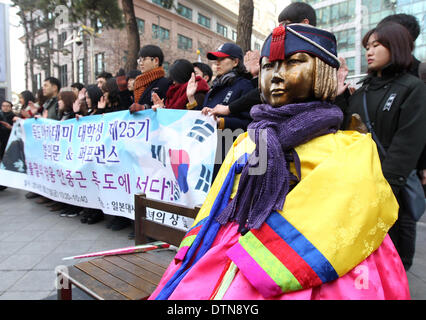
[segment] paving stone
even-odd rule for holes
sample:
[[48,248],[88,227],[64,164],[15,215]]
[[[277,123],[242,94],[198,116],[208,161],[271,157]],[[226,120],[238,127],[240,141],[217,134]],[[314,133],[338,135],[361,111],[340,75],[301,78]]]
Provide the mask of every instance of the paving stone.
[[36,239],[38,237],[44,232],[40,230],[31,232],[27,231],[23,231],[19,230],[12,233],[7,237],[1,239],[1,241],[8,242],[32,241]]
[[44,256],[34,254],[30,255],[16,254],[18,255],[13,255],[8,258],[7,259],[0,263],[0,270],[6,271],[19,270],[31,270],[34,266],[40,262],[43,257]]
[[50,271],[39,271],[30,271],[25,274],[22,278],[15,282],[13,286],[8,289],[8,291],[21,291],[34,292],[40,291],[47,292],[46,297],[49,292],[55,289],[55,283],[56,275],[54,270]]
[[33,291],[29,292],[15,291],[7,291],[0,295],[0,300],[41,300],[51,294],[51,291]]
[[28,272],[26,271],[1,271],[0,274],[0,292],[5,291],[12,286]]

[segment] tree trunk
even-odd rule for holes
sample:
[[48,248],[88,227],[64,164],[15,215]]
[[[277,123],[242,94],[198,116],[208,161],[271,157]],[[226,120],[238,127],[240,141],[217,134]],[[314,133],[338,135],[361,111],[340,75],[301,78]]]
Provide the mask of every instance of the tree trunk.
[[[34,48],[33,44],[34,40],[33,34],[34,36],[33,26],[31,22],[27,18],[24,11],[21,9],[19,13],[25,33],[25,43],[26,51],[28,59],[29,71],[29,76],[30,88],[26,88],[34,93],[36,92],[36,85],[34,75]],[[30,20],[32,20],[32,12],[31,14]],[[28,86],[28,83],[25,84]]]
[[251,49],[251,40],[253,21],[254,9],[254,5],[253,0],[239,0],[239,14],[237,28],[237,38],[236,42],[242,49],[244,53]]
[[122,0],[122,4],[125,21],[125,26],[127,34],[128,42],[128,53],[125,67],[124,68],[126,72],[133,70],[137,68],[137,64],[138,54],[140,47],[140,38],[136,20],[134,8],[133,0]]

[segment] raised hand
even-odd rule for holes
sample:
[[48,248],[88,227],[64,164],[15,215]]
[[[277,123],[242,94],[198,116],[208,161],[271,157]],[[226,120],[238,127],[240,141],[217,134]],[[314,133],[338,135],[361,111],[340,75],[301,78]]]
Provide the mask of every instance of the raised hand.
[[244,57],[244,64],[247,70],[251,73],[254,78],[258,75],[260,67],[259,63],[260,59],[260,52],[257,50],[253,51],[247,51],[247,52]]
[[347,67],[346,61],[343,57],[339,57],[339,60],[341,64],[337,72],[337,78],[338,82],[337,95],[340,95],[348,88],[349,84],[345,84],[345,81],[347,76],[349,72],[348,65]]
[[196,81],[195,73],[192,73],[190,80],[188,81],[187,88],[186,92],[188,100],[190,103],[193,102],[192,99],[194,99],[194,96],[197,90],[198,85]]
[[85,99],[85,95],[87,91],[86,88],[83,88],[83,89],[79,91],[78,98],[79,100],[83,100]]
[[100,109],[105,109],[106,107],[106,99],[103,95],[98,103],[97,108]]
[[160,107],[164,107],[164,99],[161,99],[158,95],[157,93],[153,92],[152,95],[152,99],[153,105],[157,105],[156,109],[157,108]]
[[164,108],[164,104],[154,104],[156,105],[152,105],[151,109],[154,109],[152,110],[157,111],[157,109],[159,109]]
[[77,99],[73,104],[73,112],[76,113],[80,112],[81,103],[80,99]]
[[35,105],[33,101],[29,101],[28,104],[28,105],[30,108],[30,110],[32,114],[36,114],[38,112],[39,108],[37,105]]

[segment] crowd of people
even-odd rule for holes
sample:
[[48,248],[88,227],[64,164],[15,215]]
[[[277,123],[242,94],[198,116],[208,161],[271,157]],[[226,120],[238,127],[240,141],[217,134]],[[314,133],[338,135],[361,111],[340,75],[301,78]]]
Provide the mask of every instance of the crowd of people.
[[[197,110],[214,118],[218,129],[245,130],[254,123],[258,110],[253,107],[266,103],[275,106],[305,102],[308,96],[320,101],[332,101],[343,113],[343,121],[338,127],[342,130],[355,130],[374,133],[375,143],[384,147],[378,148],[383,175],[389,184],[399,204],[399,217],[388,232],[406,270],[411,267],[415,251],[416,223],[402,204],[400,191],[410,173],[415,170],[423,185],[426,186],[426,106],[425,65],[413,56],[414,42],[421,31],[414,15],[396,14],[386,18],[365,34],[362,44],[366,51],[368,76],[361,80],[359,89],[352,88],[345,82],[348,70],[344,59],[324,54],[324,47],[317,55],[314,84],[310,83],[301,70],[296,74],[297,65],[307,61],[302,48],[290,61],[286,55],[286,72],[294,72],[290,77],[281,79],[279,68],[273,63],[265,63],[265,55],[270,61],[280,50],[273,41],[267,55],[257,51],[245,52],[235,43],[223,43],[216,51],[207,53],[207,57],[214,65],[213,69],[207,64],[178,59],[171,65],[167,76],[163,66],[164,54],[157,45],[145,45],[139,52],[138,69],[126,73],[121,69],[114,76],[107,72],[99,74],[95,84],[73,83],[70,90],[61,89],[61,82],[52,76],[46,79],[35,97],[31,91],[25,91],[20,94],[21,109],[18,115],[12,112],[12,103],[6,101],[2,103],[0,117],[0,157],[2,157],[11,128],[16,118],[42,117],[58,121],[125,110],[131,113],[149,109],[155,110],[159,108]],[[312,7],[304,3],[293,3],[282,11],[278,18],[279,25],[283,27],[286,39],[285,52],[298,42],[287,40],[296,34],[293,29],[316,26],[316,14]],[[49,207],[51,211],[58,211],[61,216],[74,217],[80,214],[82,223],[94,224],[104,219],[102,210],[79,207],[50,200],[30,191],[26,197]],[[115,217],[106,225],[113,230],[120,230],[132,224],[131,219]],[[246,221],[240,221],[239,232],[244,233],[244,222],[251,220],[245,216]],[[222,161],[226,157],[225,143],[219,143],[222,147]],[[249,201],[239,205],[252,211]],[[337,69],[336,80],[331,75],[333,71],[327,65]],[[265,89],[272,84],[278,88],[269,92]],[[218,176],[220,164],[215,166],[214,177]],[[269,71],[269,77],[259,75],[263,70]],[[288,100],[282,100],[283,92],[288,94]],[[302,39],[312,44],[316,39]],[[327,82],[319,89],[317,83],[323,83]],[[307,80],[296,82],[295,78]],[[276,32],[284,32],[277,28],[272,35]],[[134,238],[134,232],[128,236]]]

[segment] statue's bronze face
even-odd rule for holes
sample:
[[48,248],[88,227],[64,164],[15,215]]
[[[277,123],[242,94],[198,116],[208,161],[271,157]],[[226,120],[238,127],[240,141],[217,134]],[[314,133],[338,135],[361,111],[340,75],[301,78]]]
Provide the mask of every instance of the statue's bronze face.
[[315,58],[305,53],[296,53],[282,60],[270,62],[268,58],[264,57],[261,62],[260,74],[259,79],[261,91],[267,103],[274,107],[278,107],[288,104],[302,102],[314,97],[314,84]]

